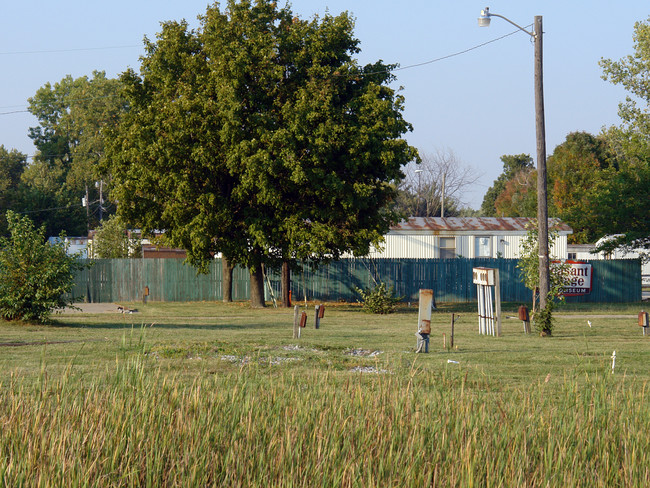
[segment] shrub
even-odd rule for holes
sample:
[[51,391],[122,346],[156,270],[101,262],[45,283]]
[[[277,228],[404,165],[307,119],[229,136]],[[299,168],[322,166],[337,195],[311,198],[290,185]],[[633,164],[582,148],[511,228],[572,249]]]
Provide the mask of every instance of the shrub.
[[385,314],[394,312],[397,304],[402,298],[394,296],[394,286],[387,287],[383,282],[376,285],[374,289],[365,291],[358,288],[355,289],[361,296],[363,300],[363,309],[366,313]]
[[68,256],[63,238],[59,244],[50,245],[45,239],[45,226],[37,230],[29,218],[22,217],[9,210],[6,215],[8,224],[9,236],[0,238],[0,318],[7,320],[19,320],[45,322],[53,310],[62,309],[72,301],[64,296],[71,291],[74,284],[74,272],[84,267],[74,256]]
[[532,319],[536,330],[543,336],[551,336],[553,331],[554,323],[554,318],[552,313],[554,308],[555,304],[553,300],[549,300],[545,308],[534,313]]

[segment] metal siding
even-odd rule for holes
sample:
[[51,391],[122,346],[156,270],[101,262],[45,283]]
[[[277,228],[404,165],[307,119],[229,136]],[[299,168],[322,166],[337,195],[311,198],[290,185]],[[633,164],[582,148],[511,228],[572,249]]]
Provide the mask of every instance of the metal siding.
[[553,241],[550,251],[550,255],[551,259],[567,259],[568,253],[567,239],[566,236],[560,236]]
[[385,241],[382,251],[375,251],[370,253],[370,257],[375,258],[401,259],[405,258],[426,259],[430,259],[436,257],[437,249],[436,237],[432,234],[428,235],[400,234],[389,234],[385,236]]
[[[385,243],[382,251],[372,250],[369,256],[375,259],[430,259],[439,257],[439,238],[444,235],[423,234],[387,234],[385,238]],[[500,257],[506,259],[518,259],[520,255],[520,246],[525,236],[515,235],[491,235],[491,251],[494,258]],[[476,250],[474,241],[476,237],[480,238],[481,234],[449,234],[445,233],[444,237],[456,237],[456,255],[468,258],[474,258]],[[551,248],[551,259],[567,259],[567,239],[565,235],[560,235]]]
[[501,257],[505,259],[519,259],[519,253],[522,240],[522,236],[497,236],[499,244],[499,250],[501,253]]
[[470,248],[473,248],[473,245],[470,245],[470,241],[474,241],[474,236],[463,235],[461,236],[456,236],[456,253],[458,257],[470,258],[474,256],[471,253]]

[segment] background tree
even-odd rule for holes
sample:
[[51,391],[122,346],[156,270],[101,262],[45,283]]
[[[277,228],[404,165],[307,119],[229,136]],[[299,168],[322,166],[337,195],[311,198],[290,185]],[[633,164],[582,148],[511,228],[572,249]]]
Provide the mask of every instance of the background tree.
[[[10,234],[8,238],[0,237],[0,316],[5,320],[46,321],[52,312],[63,308],[72,301],[64,296],[71,291],[74,285],[74,272],[84,267],[74,256],[68,256],[64,243],[51,245],[46,241],[45,228],[36,229],[29,217],[21,217],[10,210],[6,215]],[[66,236],[61,234],[61,241]]]
[[[75,79],[69,75],[53,85],[48,83],[41,87],[29,101],[29,111],[38,118],[39,125],[30,129],[30,137],[39,151],[24,176],[30,192],[25,204],[33,203],[29,210],[58,207],[57,211],[34,214],[37,220],[46,224],[49,232],[56,234],[62,229],[75,234],[85,234],[89,227],[93,228],[99,221],[99,208],[95,206],[95,215],[90,214],[90,208],[82,209],[80,203],[83,196],[98,202],[99,197],[95,182],[106,178],[99,170],[99,164],[104,156],[104,145],[106,129],[116,124],[126,107],[119,80],[108,79],[104,72],[95,71],[92,78],[85,76]],[[45,204],[50,207],[38,207]]]
[[481,212],[483,216],[491,217],[502,216],[509,216],[507,215],[498,215],[495,203],[500,194],[505,190],[507,182],[509,181],[523,170],[534,169],[534,164],[533,159],[527,154],[521,154],[517,155],[504,155],[500,158],[503,163],[503,173],[494,181],[492,186],[488,189],[484,197],[481,207]]
[[509,180],[505,182],[503,189],[494,202],[494,206],[496,211],[496,216],[503,217],[535,217],[537,213],[537,170],[528,167],[519,170],[513,174]]
[[444,213],[447,217],[460,215],[462,208],[467,205],[463,201],[463,192],[476,182],[480,176],[475,169],[466,165],[450,150],[439,150],[432,154],[421,153],[421,164],[411,163],[405,169],[406,176],[398,186],[399,193],[396,202],[396,208],[405,217],[416,216],[423,217],[440,216],[442,207],[443,180],[444,183],[445,209]]
[[601,136],[597,137],[585,132],[576,132],[567,135],[565,142],[557,146],[547,162],[551,198],[554,216],[560,218],[571,226],[574,232],[569,236],[570,242],[585,243],[594,242],[599,236],[598,226],[600,207],[597,203],[597,196],[604,186],[609,185],[612,174],[616,172],[618,165],[614,160],[606,139]]
[[165,229],[166,242],[187,249],[189,262],[203,268],[218,251],[232,264],[246,265],[251,271],[251,303],[263,307],[262,265],[275,267],[308,258],[316,261],[335,258],[346,252],[367,254],[370,244],[378,242],[398,216],[387,207],[396,194],[394,183],[403,177],[401,167],[418,155],[400,136],[412,127],[402,119],[403,99],[386,85],[392,80],[391,67],[380,62],[360,68],[353,59],[360,42],[352,36],[353,20],[346,14],[302,21],[287,7],[279,9],[274,2],[260,0],[253,3],[229,1],[224,11],[217,5],[209,7],[198,31],[188,31],[186,23],[166,22],[156,43],[148,42],[139,76],[131,70],[122,76],[131,108],[116,134],[111,152],[113,176],[118,183],[114,193],[126,219],[144,230]]
[[619,115],[622,121],[621,126],[609,128],[605,135],[619,163],[619,169],[598,195],[600,234],[623,233],[623,238],[617,241],[611,241],[609,245],[624,244],[634,247],[650,248],[650,207],[647,203],[650,199],[650,18],[645,21],[636,23],[634,29],[634,53],[616,61],[604,59],[600,62],[605,80],[621,85],[632,95],[619,105]]
[[21,178],[26,166],[26,155],[14,149],[10,151],[6,149],[3,145],[0,145],[0,235],[5,235],[7,231],[7,223],[5,217],[5,210],[14,208],[18,195]]

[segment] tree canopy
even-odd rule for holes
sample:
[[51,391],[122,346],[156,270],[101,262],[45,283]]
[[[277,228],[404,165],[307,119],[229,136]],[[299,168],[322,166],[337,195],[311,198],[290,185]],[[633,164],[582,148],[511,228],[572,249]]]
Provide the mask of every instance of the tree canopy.
[[600,60],[604,79],[624,87],[630,94],[619,106],[619,115],[623,123],[618,127],[611,127],[604,133],[620,166],[610,179],[598,196],[598,206],[601,211],[598,217],[601,234],[610,233],[620,233],[624,234],[622,239],[610,241],[608,245],[626,244],[632,247],[650,247],[650,199],[650,19],[636,23],[634,29],[634,53],[616,61],[606,59]]
[[403,98],[390,88],[392,66],[379,62],[361,68],[352,57],[359,52],[358,41],[353,35],[353,21],[347,13],[305,21],[295,16],[289,7],[279,8],[274,1],[231,1],[222,9],[218,4],[208,7],[198,30],[190,30],[185,22],[166,22],[155,42],[148,41],[139,74],[130,69],[121,76],[130,108],[115,132],[110,150],[110,165],[121,215],[147,232],[164,228],[167,243],[187,249],[189,262],[203,268],[215,253],[222,253],[230,262],[250,267],[255,287],[262,264],[274,266],[299,259],[326,259],[347,252],[366,254],[371,243],[376,243],[397,217],[387,206],[397,194],[393,182],[403,178],[402,166],[418,155],[400,136],[412,128],[402,117]]
[[[18,197],[18,189],[22,175],[26,166],[26,155],[25,155],[14,149],[10,151],[6,149],[3,145],[0,145],[0,209],[4,210],[13,208]],[[7,227],[6,217],[3,211],[0,215],[0,235],[5,234]]]

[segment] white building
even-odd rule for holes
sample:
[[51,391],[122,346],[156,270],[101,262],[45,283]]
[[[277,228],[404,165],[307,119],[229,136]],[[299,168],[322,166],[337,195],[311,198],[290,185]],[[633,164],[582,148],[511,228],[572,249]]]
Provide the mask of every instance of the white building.
[[[371,249],[370,257],[379,258],[454,258],[458,257],[471,258],[479,257],[496,258],[520,258],[520,244],[528,231],[528,227],[534,224],[534,219],[517,217],[503,218],[473,217],[469,218],[453,217],[446,218],[434,217],[429,218],[413,217],[392,227],[387,235],[382,250]],[[567,259],[567,236],[573,232],[568,225],[556,219],[549,219],[549,227],[557,230],[559,235],[555,242],[550,243],[550,259]]]
[[[73,255],[79,253],[79,257],[83,259],[87,259],[88,255],[89,239],[86,237],[66,237],[64,241],[67,247],[67,255]],[[51,244],[57,244],[61,242],[61,237],[50,237],[47,241]]]

